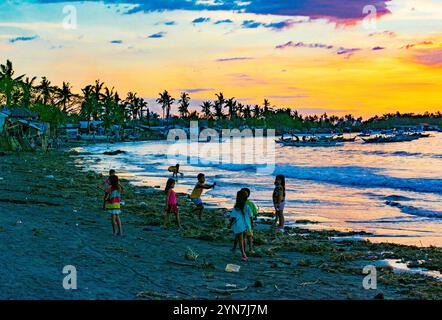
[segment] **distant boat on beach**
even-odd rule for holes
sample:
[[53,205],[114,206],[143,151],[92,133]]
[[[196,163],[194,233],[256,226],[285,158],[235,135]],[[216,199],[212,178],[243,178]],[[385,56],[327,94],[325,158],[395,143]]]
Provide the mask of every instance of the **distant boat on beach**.
[[275,141],[285,146],[304,147],[330,147],[335,146],[342,145],[342,142],[346,141],[346,139],[342,137],[338,136],[339,137],[331,136],[314,136],[302,135],[301,139],[300,136],[296,135],[292,135],[291,138],[284,138],[284,136]]

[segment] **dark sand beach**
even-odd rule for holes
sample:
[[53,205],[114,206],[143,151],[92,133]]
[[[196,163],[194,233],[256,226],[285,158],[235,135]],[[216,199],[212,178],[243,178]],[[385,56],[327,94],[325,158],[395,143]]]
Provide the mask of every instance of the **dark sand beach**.
[[[222,209],[206,210],[202,222],[190,213],[191,205],[184,194],[179,197],[184,229],[180,230],[172,224],[167,228],[161,227],[164,201],[162,191],[154,188],[136,188],[126,183],[125,197],[126,203],[122,217],[125,236],[113,237],[109,216],[102,209],[101,191],[97,189],[103,177],[82,167],[77,154],[69,151],[54,151],[48,154],[38,153],[7,153],[0,158],[0,262],[2,266],[0,273],[0,299],[376,299],[442,299],[442,285],[440,281],[423,275],[406,273],[395,273],[389,268],[377,268],[377,290],[363,289],[363,267],[386,258],[403,259],[411,264],[418,264],[431,270],[442,271],[442,252],[440,248],[419,248],[388,244],[374,244],[364,241],[346,241],[332,242],[329,237],[347,234],[329,231],[310,231],[298,228],[289,230],[286,235],[276,234],[267,223],[261,223],[256,233],[256,253],[250,256],[248,262],[240,262],[239,252],[234,254],[230,251],[233,237]],[[77,268],[78,290],[65,290],[62,285],[64,275],[62,270],[68,264]],[[227,263],[239,264],[242,268],[236,273],[225,272]],[[195,261],[184,256],[190,248],[199,255]]]

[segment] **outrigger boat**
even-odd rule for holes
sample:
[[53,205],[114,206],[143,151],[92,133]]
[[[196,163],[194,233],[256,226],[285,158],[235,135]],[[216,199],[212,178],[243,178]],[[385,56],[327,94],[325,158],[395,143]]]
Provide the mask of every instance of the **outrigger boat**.
[[335,139],[332,137],[327,137],[307,136],[303,136],[301,140],[297,135],[292,135],[291,139],[282,137],[276,141],[284,146],[305,147],[328,147],[341,145],[343,143],[339,139]]
[[385,143],[404,142],[411,141],[430,136],[430,134],[427,134],[419,132],[413,132],[411,133],[402,133],[390,135],[377,136],[370,138],[362,138],[362,140],[366,143]]

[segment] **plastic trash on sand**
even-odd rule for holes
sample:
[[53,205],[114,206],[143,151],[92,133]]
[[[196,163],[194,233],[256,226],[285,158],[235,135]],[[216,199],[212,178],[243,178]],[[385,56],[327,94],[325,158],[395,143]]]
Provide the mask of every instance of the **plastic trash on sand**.
[[227,272],[238,272],[240,271],[240,267],[239,265],[231,264],[227,264],[225,270]]

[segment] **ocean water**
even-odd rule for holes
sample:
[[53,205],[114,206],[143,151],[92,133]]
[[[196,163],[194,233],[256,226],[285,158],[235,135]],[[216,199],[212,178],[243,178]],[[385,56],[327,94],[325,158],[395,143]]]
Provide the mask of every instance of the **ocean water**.
[[[179,192],[190,192],[196,182],[196,175],[201,172],[205,173],[209,183],[216,181],[217,187],[203,194],[203,201],[210,206],[232,207],[236,193],[242,186],[252,189],[251,197],[263,212],[272,211],[272,194],[275,175],[283,173],[286,177],[287,198],[286,203],[286,219],[288,225],[295,224],[297,220],[305,219],[320,222],[303,226],[308,228],[362,231],[370,232],[374,235],[366,237],[375,242],[390,242],[421,246],[442,246],[442,133],[434,132],[431,137],[408,142],[385,144],[364,144],[359,140],[334,147],[318,148],[307,147],[301,148],[280,146],[265,138],[236,138],[222,143],[172,142],[163,141],[147,142],[132,142],[92,145],[82,149],[93,154],[85,158],[93,169],[105,173],[111,168],[138,185],[157,186],[163,188],[169,175],[167,167],[179,162],[184,176],[179,178],[176,188]],[[119,149],[127,152],[116,156],[105,156],[103,152]]]

